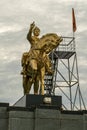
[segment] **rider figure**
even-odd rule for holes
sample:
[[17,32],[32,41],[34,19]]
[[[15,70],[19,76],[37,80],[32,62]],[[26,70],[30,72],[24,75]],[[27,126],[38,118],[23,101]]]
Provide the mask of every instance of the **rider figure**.
[[[29,61],[32,66],[34,70],[37,70],[36,58],[37,60],[39,55],[40,56],[41,55],[40,51],[41,53],[40,49],[41,47],[39,35],[40,35],[40,29],[39,28],[35,26],[34,21],[30,26],[29,32],[28,32],[27,36],[27,40],[30,42],[31,46],[29,53]],[[45,65],[46,72],[48,73],[52,73],[53,71],[51,69],[51,62],[48,55],[44,52],[43,56],[43,60]],[[32,34],[33,32],[33,36]]]

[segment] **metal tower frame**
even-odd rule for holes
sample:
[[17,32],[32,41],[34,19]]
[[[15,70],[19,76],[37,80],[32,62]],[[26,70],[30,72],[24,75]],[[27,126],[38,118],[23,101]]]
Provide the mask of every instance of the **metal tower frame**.
[[77,61],[77,56],[75,44],[75,38],[73,37],[63,37],[63,41],[49,56],[51,59],[53,65],[54,73],[53,75],[46,75],[45,78],[45,88],[46,94],[57,95],[61,94],[63,99],[62,98],[63,103],[63,105],[62,103],[63,109],[78,110],[86,109],[84,101],[82,96],[80,87],[79,82],[78,66]]

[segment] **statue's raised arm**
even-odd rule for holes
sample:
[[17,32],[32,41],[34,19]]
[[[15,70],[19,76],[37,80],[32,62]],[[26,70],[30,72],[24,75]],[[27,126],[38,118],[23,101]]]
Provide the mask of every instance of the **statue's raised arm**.
[[31,23],[33,24],[30,24],[30,25],[29,31],[27,35],[27,39],[31,44],[33,30],[35,26],[35,22]]

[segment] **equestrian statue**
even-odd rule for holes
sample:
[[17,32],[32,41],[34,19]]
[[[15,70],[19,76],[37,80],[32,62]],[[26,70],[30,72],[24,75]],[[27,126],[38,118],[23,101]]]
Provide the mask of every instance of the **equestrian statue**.
[[35,23],[34,21],[31,25],[30,23],[29,31],[27,35],[27,39],[31,45],[29,52],[24,52],[22,56],[21,63],[23,69],[22,69],[21,73],[23,76],[23,85],[24,95],[30,93],[31,88],[32,84],[34,88],[34,94],[38,94],[39,88],[41,91],[41,95],[44,95],[44,80],[45,74],[51,74],[55,71],[52,68],[52,64],[50,59],[49,56],[49,55],[53,50],[54,49],[59,45],[62,40],[62,37],[57,35],[58,34],[53,33],[49,33],[44,35],[40,38],[39,37],[40,33],[40,29],[35,25]]

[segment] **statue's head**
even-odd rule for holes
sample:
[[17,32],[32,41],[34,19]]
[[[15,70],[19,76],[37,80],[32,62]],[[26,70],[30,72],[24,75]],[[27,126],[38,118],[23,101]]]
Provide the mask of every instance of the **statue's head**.
[[33,34],[36,36],[39,36],[40,32],[40,29],[36,26],[33,30]]

